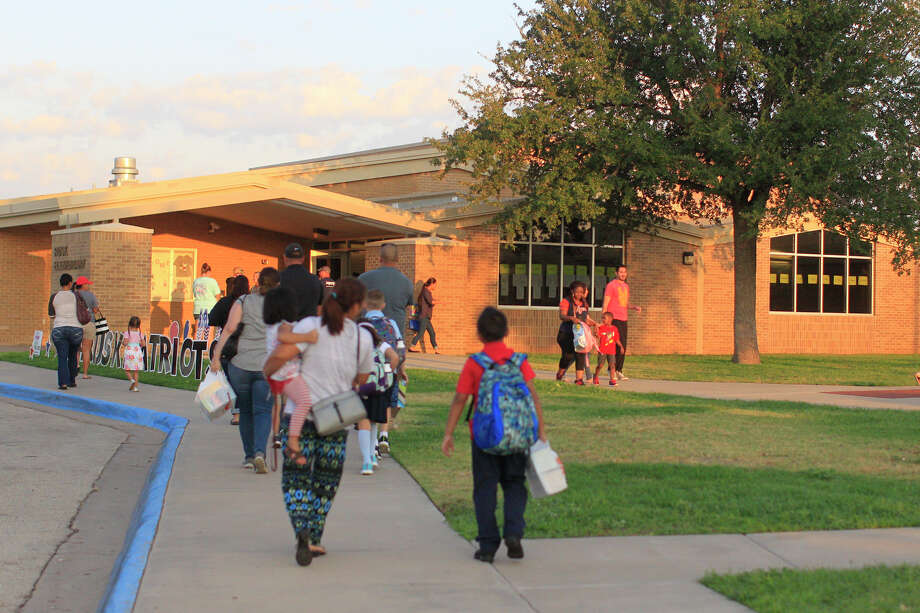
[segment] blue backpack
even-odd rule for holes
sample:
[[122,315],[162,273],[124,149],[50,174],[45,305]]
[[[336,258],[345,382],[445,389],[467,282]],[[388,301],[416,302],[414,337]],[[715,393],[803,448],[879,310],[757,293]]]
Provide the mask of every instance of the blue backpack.
[[473,441],[484,452],[496,455],[507,455],[526,452],[538,437],[538,422],[534,402],[521,371],[521,366],[527,355],[515,352],[507,362],[499,365],[484,353],[477,353],[470,357],[484,369],[479,388],[475,410],[471,404]]

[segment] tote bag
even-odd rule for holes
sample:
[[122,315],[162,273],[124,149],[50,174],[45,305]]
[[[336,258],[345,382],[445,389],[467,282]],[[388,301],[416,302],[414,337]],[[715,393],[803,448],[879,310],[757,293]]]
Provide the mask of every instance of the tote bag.
[[[327,397],[315,403],[312,410],[315,429],[319,435],[324,436],[337,432],[367,417],[366,409],[359,395],[353,390],[349,390]],[[356,330],[356,364],[360,364],[360,326]]]

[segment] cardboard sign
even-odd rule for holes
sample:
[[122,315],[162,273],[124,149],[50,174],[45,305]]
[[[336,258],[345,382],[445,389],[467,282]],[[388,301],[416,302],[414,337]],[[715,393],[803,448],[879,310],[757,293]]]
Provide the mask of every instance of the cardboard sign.
[[42,348],[43,330],[34,330],[33,341],[30,347],[29,354],[30,361],[36,355],[41,356]]
[[[179,339],[180,325],[174,321],[170,327],[171,336],[156,334],[149,335],[144,356],[145,362],[144,372],[167,374],[174,376],[190,377],[194,373],[195,379],[202,379],[204,357],[208,355],[209,345],[207,340],[198,340],[187,337]],[[91,354],[91,364],[117,368],[123,368],[123,360],[120,350],[124,341],[124,332],[111,331],[97,336]]]

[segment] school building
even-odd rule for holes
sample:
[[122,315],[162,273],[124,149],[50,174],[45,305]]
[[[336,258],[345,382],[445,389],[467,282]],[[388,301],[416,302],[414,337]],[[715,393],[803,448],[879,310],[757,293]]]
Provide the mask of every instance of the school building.
[[[241,172],[156,182],[138,181],[133,158],[117,158],[109,188],[1,200],[0,210],[0,345],[26,345],[37,328],[48,332],[47,300],[62,272],[89,277],[111,326],[121,330],[133,314],[141,317],[145,330],[158,333],[192,316],[191,284],[206,261],[219,284],[239,270],[252,280],[263,266],[279,267],[283,246],[297,240],[310,250],[312,268],[330,264],[335,278],[358,274],[379,264],[379,245],[384,241],[398,243],[400,269],[416,282],[434,276],[438,281],[434,322],[442,351],[459,354],[476,350],[475,317],[485,305],[500,305],[510,318],[512,346],[528,352],[554,352],[561,292],[575,278],[588,284],[594,307],[600,307],[604,288],[621,262],[628,265],[633,303],[644,307],[641,314],[630,313],[629,349],[635,353],[732,353],[733,257],[731,226],[678,223],[650,234],[599,225],[572,224],[549,233],[537,223],[528,239],[505,244],[490,221],[497,207],[471,206],[463,198],[470,173],[458,168],[443,174],[435,165],[437,149],[421,143],[260,167]],[[775,232],[759,240],[757,286],[759,347],[763,353],[917,353],[920,349],[920,268],[901,275],[891,268],[891,248],[884,243],[852,243],[815,225]]]

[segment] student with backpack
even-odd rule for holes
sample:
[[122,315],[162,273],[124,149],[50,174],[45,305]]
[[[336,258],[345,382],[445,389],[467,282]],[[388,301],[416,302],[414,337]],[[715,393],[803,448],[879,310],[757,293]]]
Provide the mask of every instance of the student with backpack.
[[377,433],[377,423],[372,426],[373,441],[376,447],[375,452],[378,456],[382,453],[390,453],[390,443],[388,433],[389,421],[399,411],[399,382],[407,382],[408,378],[404,368],[404,364],[406,356],[406,346],[400,328],[394,320],[385,316],[386,300],[383,291],[376,289],[368,290],[367,301],[367,310],[365,318],[374,328],[378,335],[395,350],[399,358],[398,367],[394,367],[397,374],[396,380],[389,394],[389,400],[387,406],[387,420],[379,425],[380,430],[379,439]]
[[372,324],[365,319],[359,322],[359,327],[368,331],[373,339],[373,367],[367,380],[358,390],[367,413],[367,418],[357,423],[359,447],[362,454],[362,464],[361,475],[372,475],[379,464],[379,456],[375,444],[378,424],[386,424],[391,393],[395,380],[395,373],[399,365],[399,355],[377,332]]
[[524,354],[516,353],[503,342],[508,332],[507,319],[497,308],[487,306],[477,319],[477,333],[484,345],[482,351],[471,356],[464,365],[450,409],[441,449],[448,458],[454,450],[453,434],[467,400],[472,398],[467,418],[472,414],[471,436],[474,507],[477,521],[479,549],[474,554],[475,559],[491,564],[501,543],[495,512],[497,504],[497,485],[501,485],[504,497],[504,538],[509,558],[519,559],[525,557],[521,543],[525,526],[524,515],[527,499],[525,471],[530,446],[537,440],[546,441],[545,429],[541,404],[533,382],[535,375]]

